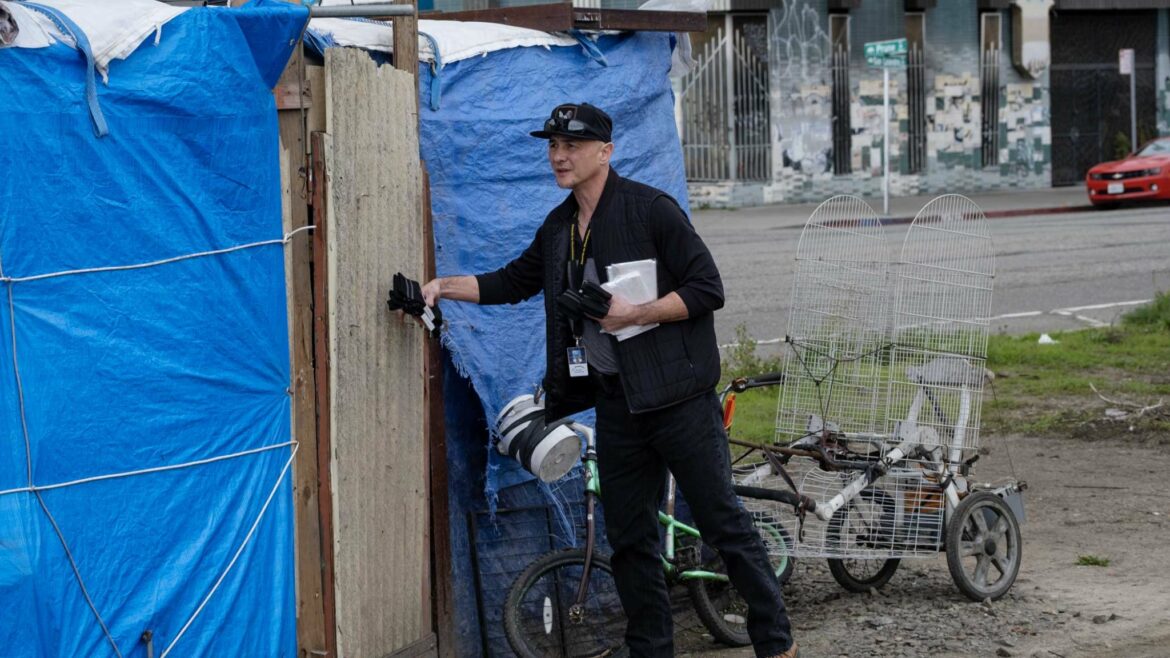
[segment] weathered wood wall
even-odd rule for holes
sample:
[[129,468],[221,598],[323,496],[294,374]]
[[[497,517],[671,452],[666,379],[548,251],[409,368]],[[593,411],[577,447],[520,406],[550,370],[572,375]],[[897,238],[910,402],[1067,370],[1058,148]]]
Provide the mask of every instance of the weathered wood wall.
[[[287,245],[285,263],[292,373],[292,417],[293,437],[300,445],[294,468],[294,508],[298,645],[305,655],[326,651],[329,646],[326,637],[319,510],[317,440],[311,275],[312,261],[312,235],[302,231]],[[313,223],[309,213],[307,154],[309,132],[325,130],[324,102],[324,70],[318,66],[303,68],[303,60],[299,53],[294,56],[277,86],[282,191],[283,225],[285,234]]]
[[384,299],[393,274],[398,270],[415,279],[422,279],[424,246],[416,91],[413,74],[377,65],[362,51],[335,48],[327,51],[325,70],[326,133],[324,140],[327,267],[330,475],[332,489],[334,582],[338,657],[379,657],[430,637],[431,621],[428,508],[424,432],[423,329],[412,322],[400,322],[388,312]]

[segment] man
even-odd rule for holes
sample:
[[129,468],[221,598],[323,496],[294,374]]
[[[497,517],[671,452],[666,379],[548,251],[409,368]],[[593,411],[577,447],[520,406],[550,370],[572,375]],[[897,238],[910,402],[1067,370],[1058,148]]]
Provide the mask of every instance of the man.
[[[530,134],[548,140],[548,157],[558,186],[572,192],[551,211],[524,253],[498,271],[472,276],[443,277],[427,283],[422,291],[428,306],[442,298],[486,304],[517,303],[545,291],[547,353],[544,386],[548,421],[596,406],[601,493],[616,585],[628,620],[626,642],[632,656],[672,656],[672,619],[660,558],[657,515],[669,467],[689,504],[704,541],[720,551],[734,585],[749,605],[748,630],[758,657],[797,656],[779,587],[760,537],[732,491],[728,451],[720,407],[714,391],[721,372],[712,316],[724,303],[721,279],[711,255],[675,201],[661,191],[620,177],[609,165],[614,148],[610,116],[590,104],[565,104],[555,108],[543,128]],[[608,265],[656,258],[658,300],[635,305],[615,294],[604,317],[573,320],[555,302],[568,286],[577,291],[584,282],[604,283]],[[660,323],[656,328],[619,342],[608,334],[628,326]]]

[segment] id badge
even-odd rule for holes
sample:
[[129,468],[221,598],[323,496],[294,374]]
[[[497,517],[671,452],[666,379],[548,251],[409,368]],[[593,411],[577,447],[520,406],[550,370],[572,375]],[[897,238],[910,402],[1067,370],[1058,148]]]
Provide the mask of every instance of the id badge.
[[570,377],[583,377],[588,376],[588,368],[585,347],[575,346],[567,348],[567,357]]

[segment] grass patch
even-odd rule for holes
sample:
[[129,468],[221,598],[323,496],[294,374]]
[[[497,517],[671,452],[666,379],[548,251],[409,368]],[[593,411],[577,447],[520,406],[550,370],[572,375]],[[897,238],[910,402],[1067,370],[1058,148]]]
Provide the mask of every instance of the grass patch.
[[[1109,438],[1124,434],[1170,445],[1170,295],[1160,292],[1151,303],[1128,312],[1117,326],[1051,334],[1058,344],[1040,345],[1036,333],[1020,336],[994,335],[989,338],[987,367],[997,375],[992,385],[985,387],[981,421],[985,433]],[[739,396],[733,435],[746,441],[770,441],[774,434],[778,388],[753,390]],[[751,375],[782,369],[781,358],[760,358],[756,353],[756,345],[742,325],[736,331],[737,346],[728,351],[724,364],[724,377]],[[1106,417],[1104,411],[1111,408],[1129,413],[1123,417]],[[1165,399],[1164,406],[1137,414],[1138,409],[1155,405]],[[1116,403],[1108,403],[1092,391],[1091,385]]]
[[1161,292],[1156,294],[1155,299],[1149,304],[1137,308],[1125,314],[1122,318],[1122,324],[1128,327],[1159,331],[1170,332],[1170,293]]
[[1083,555],[1078,557],[1076,564],[1079,566],[1084,566],[1107,567],[1110,563],[1110,559],[1093,555]]

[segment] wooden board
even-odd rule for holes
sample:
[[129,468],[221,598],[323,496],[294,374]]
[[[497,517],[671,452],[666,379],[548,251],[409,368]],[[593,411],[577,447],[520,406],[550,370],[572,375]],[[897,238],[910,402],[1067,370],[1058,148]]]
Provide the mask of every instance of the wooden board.
[[[296,572],[296,606],[298,647],[301,656],[327,650],[324,610],[318,475],[311,271],[312,267],[312,233],[300,232],[285,248],[285,263],[292,383],[292,436],[299,444],[293,477]],[[323,93],[324,76],[322,67],[301,68],[303,61],[298,52],[290,62],[277,88],[286,90],[284,97],[299,101],[278,113],[282,191],[283,231],[288,234],[311,223],[308,192],[307,132],[324,130],[324,107],[312,108],[313,91],[319,98]],[[305,113],[301,112],[300,99],[304,99]]]
[[386,293],[396,270],[416,279],[422,278],[424,240],[421,217],[421,184],[414,75],[385,66],[379,67],[362,51],[337,48],[326,51],[325,97],[327,133],[323,141],[326,172],[328,348],[335,605],[338,657],[381,656],[418,642],[430,634],[429,528],[424,433],[423,329],[412,322],[401,322],[386,309]]
[[574,7],[569,2],[446,12],[427,12],[421,15],[423,19],[492,22],[551,32],[579,29],[600,30],[705,32],[708,28],[707,14],[703,12],[649,11]]

